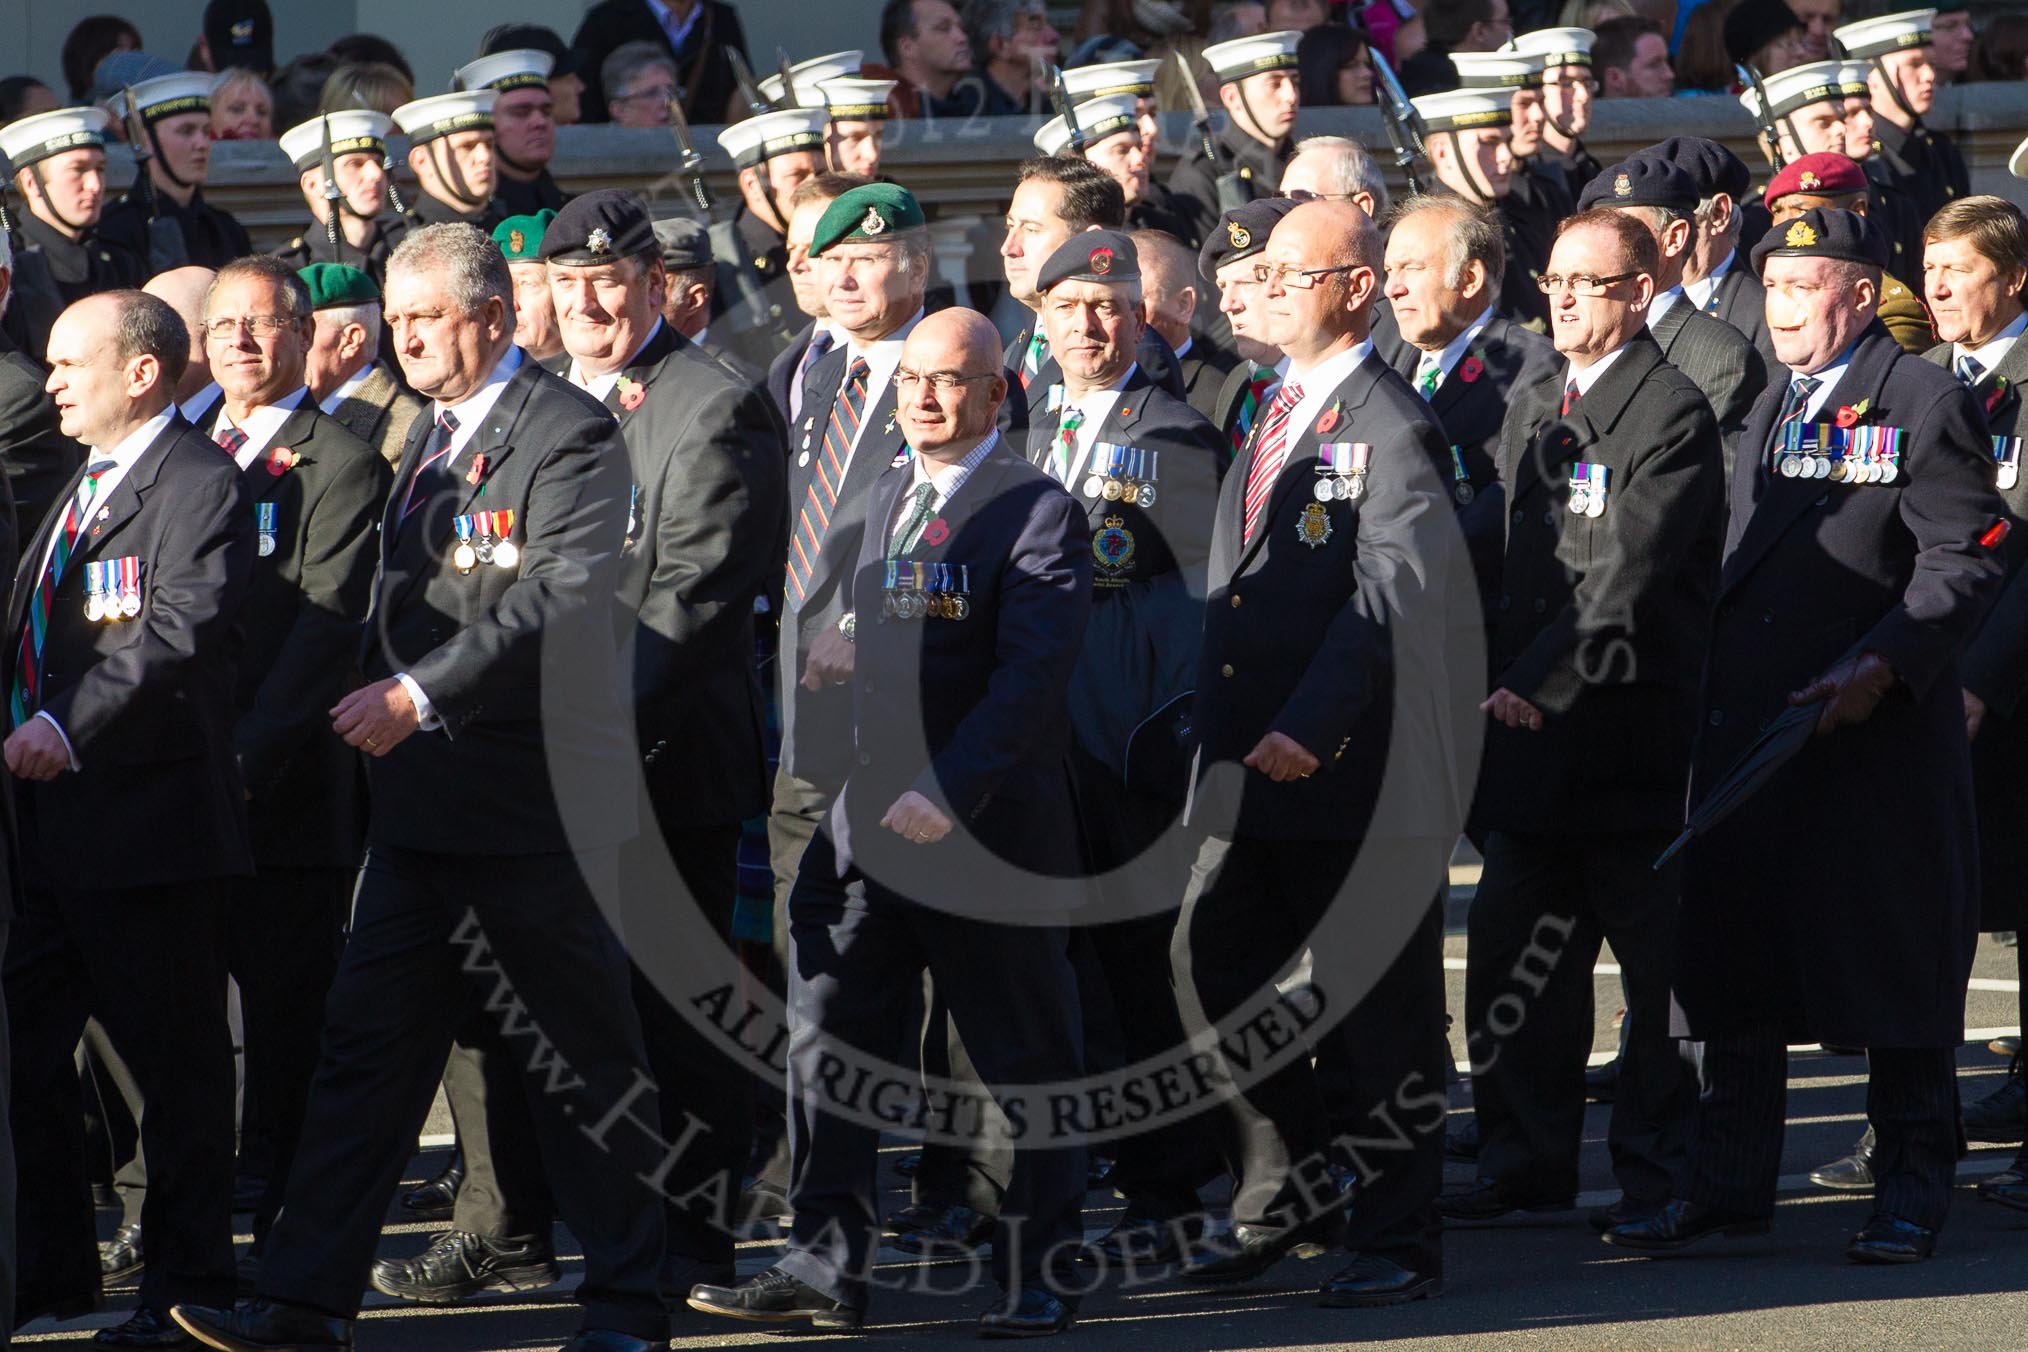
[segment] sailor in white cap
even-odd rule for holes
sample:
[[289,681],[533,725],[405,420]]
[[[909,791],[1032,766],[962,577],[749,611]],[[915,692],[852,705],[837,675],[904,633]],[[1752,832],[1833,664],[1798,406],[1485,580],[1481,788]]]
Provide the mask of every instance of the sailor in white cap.
[[787,232],[793,192],[804,181],[824,171],[828,107],[785,108],[729,125],[718,134],[719,145],[735,162],[742,201],[728,241],[723,234],[713,236],[714,252],[733,275],[718,291],[729,311],[713,320],[715,336],[748,364],[766,369],[803,323],[788,274]]
[[[1157,60],[1138,60],[1077,67],[1063,72],[1063,87],[1074,104],[1106,98],[1126,98],[1132,101],[1141,154],[1150,170],[1150,179],[1138,192],[1122,180],[1127,196],[1127,230],[1158,229],[1173,235],[1193,250],[1201,246],[1192,210],[1165,184],[1151,179],[1157,159],[1160,107],[1153,84],[1162,63]],[[1111,172],[1111,165],[1100,164]]]
[[1205,47],[1201,57],[1219,79],[1219,100],[1226,113],[1227,125],[1213,136],[1193,136],[1169,181],[1192,225],[1192,237],[1201,241],[1226,209],[1275,193],[1291,152],[1291,135],[1300,105],[1296,49],[1301,34],[1282,30],[1237,39]]
[[1448,57],[1458,74],[1460,89],[1506,93],[1509,100],[1510,122],[1508,133],[1510,168],[1507,191],[1491,203],[1510,233],[1510,263],[1539,271],[1545,267],[1561,221],[1575,212],[1575,198],[1553,175],[1532,172],[1542,150],[1549,119],[1542,87],[1546,56],[1504,49],[1493,52],[1451,52]]
[[1033,143],[1045,156],[1074,155],[1086,159],[1120,184],[1127,204],[1130,229],[1158,228],[1181,237],[1189,228],[1188,219],[1169,205],[1175,198],[1163,191],[1161,200],[1152,200],[1160,186],[1151,181],[1152,159],[1144,153],[1138,125],[1135,96],[1128,92],[1097,97],[1076,104],[1068,118],[1058,115],[1034,134]]
[[760,93],[775,108],[812,108],[825,106],[825,97],[821,88],[825,81],[859,76],[864,54],[859,50],[847,50],[806,59],[790,65],[788,86],[779,72],[759,81]]
[[507,215],[494,197],[495,171],[494,90],[482,89],[432,96],[401,105],[392,114],[395,124],[411,138],[406,161],[422,192],[407,214],[412,225],[420,226],[453,221],[472,224],[488,233]]
[[126,121],[128,141],[145,160],[145,169],[128,192],[104,212],[100,233],[147,259],[150,275],[188,264],[215,269],[254,250],[248,233],[233,216],[204,202],[202,188],[208,173],[212,139],[210,93],[216,77],[203,71],[161,76],[131,86],[131,106],[125,92],[111,100],[109,111]]
[[549,84],[555,58],[547,52],[525,48],[490,53],[458,69],[453,86],[463,91],[486,89],[493,90],[495,197],[503,216],[534,214],[541,210],[559,210],[568,199],[547,170],[556,144],[555,107]]
[[1500,51],[1539,58],[1543,61],[1542,83],[1545,123],[1542,131],[1543,149],[1532,168],[1554,179],[1574,202],[1578,193],[1603,167],[1582,143],[1598,88],[1591,57],[1595,36],[1590,28],[1562,27],[1534,31],[1516,36]]
[[819,85],[822,105],[827,111],[826,153],[831,168],[839,172],[859,174],[869,178],[879,178],[884,148],[884,138],[891,111],[889,101],[898,82],[892,80],[834,76]]
[[9,212],[0,193],[0,225],[11,237],[14,271],[6,333],[39,361],[56,317],[71,302],[98,292],[140,285],[147,277],[145,259],[99,234],[98,229],[106,201],[104,142],[109,119],[101,108],[65,108],[0,125],[0,153],[11,170],[11,185],[28,210]]
[[1899,12],[1834,28],[1833,37],[1849,59],[1867,61],[1881,171],[1912,200],[1918,217],[1925,222],[1946,202],[1969,194],[1968,172],[1960,152],[1948,136],[1925,126],[1923,119],[1933,108],[1939,77],[1932,60],[1931,29],[1935,8]]
[[1862,164],[1878,153],[1879,148],[1875,134],[1875,121],[1871,109],[1870,62],[1847,60],[1839,63],[1839,81],[1844,95],[1845,153]]
[[1531,327],[1546,328],[1549,308],[1535,281],[1547,264],[1547,245],[1533,249],[1510,212],[1514,163],[1509,144],[1512,104],[1509,90],[1496,87],[1459,89],[1415,97],[1411,102],[1425,126],[1425,149],[1440,188],[1492,209],[1501,221],[1509,262],[1504,272],[1498,305],[1501,315]]
[[279,139],[280,148],[299,174],[299,187],[312,216],[309,225],[277,255],[299,268],[315,263],[344,263],[367,272],[379,284],[384,284],[386,260],[407,229],[406,217],[390,209],[390,175],[387,168],[387,138],[394,124],[386,114],[366,109],[347,109],[314,118],[285,131]]

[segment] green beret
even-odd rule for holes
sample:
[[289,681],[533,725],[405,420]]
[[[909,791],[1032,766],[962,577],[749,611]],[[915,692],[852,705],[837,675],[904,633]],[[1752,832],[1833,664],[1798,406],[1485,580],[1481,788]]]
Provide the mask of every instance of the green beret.
[[545,208],[532,215],[511,216],[501,221],[493,230],[492,237],[501,249],[508,263],[540,261],[540,248],[547,228],[557,215],[556,211]]
[[835,244],[857,240],[881,240],[898,233],[926,228],[926,218],[917,200],[907,189],[891,183],[877,182],[852,189],[833,201],[820,218],[813,235],[810,253],[816,257]]
[[298,275],[308,289],[313,310],[378,303],[383,299],[378,287],[368,274],[352,266],[335,263],[313,263],[298,270]]

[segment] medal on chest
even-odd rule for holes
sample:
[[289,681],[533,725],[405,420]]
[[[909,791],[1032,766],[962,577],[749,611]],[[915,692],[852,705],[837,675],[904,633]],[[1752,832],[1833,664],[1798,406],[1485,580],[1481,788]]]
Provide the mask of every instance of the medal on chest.
[[1572,467],[1568,508],[1572,514],[1595,518],[1602,517],[1606,508],[1608,485],[1608,468],[1602,464],[1578,461]]
[[1313,489],[1313,495],[1319,503],[1359,499],[1364,495],[1371,448],[1367,443],[1351,442],[1347,443],[1320,443],[1319,450],[1318,479]]

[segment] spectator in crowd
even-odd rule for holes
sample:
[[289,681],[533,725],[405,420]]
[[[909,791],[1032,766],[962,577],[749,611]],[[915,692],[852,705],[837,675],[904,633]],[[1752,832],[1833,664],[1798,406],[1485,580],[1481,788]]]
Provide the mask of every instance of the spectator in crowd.
[[727,51],[746,53],[746,39],[737,9],[721,0],[601,0],[586,13],[571,43],[581,72],[601,72],[601,83],[584,91],[581,120],[592,122],[609,120],[609,89],[602,81],[605,60],[618,48],[632,42],[649,41],[661,48],[678,73],[685,115],[693,124],[730,121],[746,115]]
[[1640,16],[1608,20],[1597,28],[1593,55],[1603,97],[1665,98],[1674,93],[1674,73],[1669,60],[1668,44],[1660,23]]
[[1029,113],[1039,113],[1048,107],[1048,69],[1059,60],[1060,33],[1051,24],[1043,0],[971,0],[965,11],[965,29],[971,50],[979,63],[979,74],[1007,104]]
[[1265,31],[1289,31],[1304,32],[1328,23],[1330,6],[1326,0],[1268,0],[1265,9]]
[[[1966,0],[1941,0],[1931,24],[1931,62],[1936,71],[1939,84],[1963,79],[1968,71],[1975,34]],[[2008,78],[2020,78],[2018,74]]]
[[205,9],[196,52],[206,70],[219,72],[234,68],[248,69],[264,77],[274,72],[273,41],[273,19],[266,0],[210,0]]
[[211,97],[211,119],[212,133],[215,140],[269,140],[274,138],[274,99],[264,79],[252,70],[236,67],[223,72],[214,84]]
[[600,86],[605,92],[605,103],[612,124],[625,127],[661,127],[670,125],[669,103],[682,92],[676,64],[658,44],[645,40],[621,44],[606,57],[600,68]]
[[2016,81],[2028,79],[2028,14],[2003,14],[1994,17],[1979,36],[1973,51],[1968,78],[1981,81]]
[[[1829,45],[1831,32],[1842,20],[1842,0],[1790,0],[1788,7],[1805,27],[1801,42],[1803,54],[1801,63],[1828,59],[1830,55]],[[1969,24],[1967,20],[1966,33],[1969,41]],[[1953,0],[1945,0],[1946,7]]]
[[582,102],[586,87],[582,61],[578,53],[566,45],[554,30],[536,24],[502,24],[488,31],[480,41],[478,56],[486,56],[508,51],[531,50],[543,52],[551,58],[549,89],[553,104],[552,117],[557,126],[576,125],[582,118]]
[[332,71],[323,84],[318,102],[319,112],[330,112],[348,109],[364,109],[391,115],[395,109],[415,99],[412,83],[396,66],[380,62],[346,62]]
[[119,50],[139,50],[143,44],[139,31],[125,19],[114,15],[97,15],[80,20],[67,35],[61,48],[61,61],[70,102],[77,103],[87,100],[98,65],[111,52]]
[[1805,63],[1807,30],[1803,21],[1784,0],[1742,0],[1725,15],[1723,37],[1728,58],[1732,63],[1746,65],[1764,77]]
[[1344,24],[1328,24],[1304,29],[1297,48],[1301,106],[1368,106],[1375,102],[1374,75],[1367,39],[1360,31]]
[[1734,92],[1738,77],[1726,51],[1723,32],[1727,9],[1720,0],[1711,0],[1699,6],[1689,17],[1674,59],[1676,93],[1685,94],[1729,94]]
[[1419,10],[1407,0],[1374,0],[1358,11],[1357,25],[1368,35],[1376,51],[1396,69],[1426,47],[1428,39],[1425,22]]
[[1514,31],[1507,0],[1432,0],[1423,10],[1428,39],[1427,45],[1413,57],[1399,63],[1400,80],[1409,96],[1457,88],[1458,74],[1448,59],[1452,52],[1492,52],[1513,37]]
[[122,49],[108,53],[94,73],[86,102],[103,106],[116,118],[110,131],[115,139],[123,142],[126,138],[124,90],[152,80],[177,74],[177,68],[169,62],[144,51]]
[[54,91],[32,76],[18,75],[0,79],[0,125],[25,117],[53,110],[58,106]]
[[279,128],[294,127],[322,112],[321,99],[326,80],[343,64],[326,52],[299,55],[281,68],[269,81],[274,103],[273,124]]
[[403,52],[392,42],[376,34],[366,33],[354,33],[334,41],[326,51],[341,64],[380,64],[394,67],[412,88],[415,83],[415,73]]
[[1014,114],[1023,111],[1026,103],[1008,97],[996,84],[972,73],[973,51],[956,8],[946,0],[888,0],[880,14],[879,38],[887,71],[868,69],[863,73],[880,77],[890,72],[899,80],[895,96],[903,116],[932,118]]
[[1595,30],[1599,24],[1617,18],[1633,16],[1636,12],[1629,0],[1566,0],[1559,14],[1559,23],[1564,26],[1585,27]]
[[[1071,40],[1075,47],[1098,37],[1111,37],[1135,46],[1145,52],[1161,40],[1191,33],[1207,33],[1213,26],[1216,0],[1084,0]],[[1248,0],[1230,7],[1245,12],[1241,22],[1253,25],[1225,35],[1236,37],[1266,30],[1264,5]],[[1101,58],[1107,60],[1131,59],[1134,53]]]

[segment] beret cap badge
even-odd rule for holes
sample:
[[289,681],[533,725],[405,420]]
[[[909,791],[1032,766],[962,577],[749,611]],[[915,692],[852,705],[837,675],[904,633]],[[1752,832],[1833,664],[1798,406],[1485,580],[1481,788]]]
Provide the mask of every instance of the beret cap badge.
[[1799,186],[1806,191],[1816,189],[1822,186],[1822,180],[1813,172],[1804,170],[1799,181]]
[[884,233],[887,228],[887,222],[876,206],[869,206],[860,224],[861,232],[869,236],[876,236]]
[[606,254],[611,249],[611,237],[603,227],[595,228],[589,232],[586,243],[586,247],[589,252],[596,255]]
[[1785,246],[1792,248],[1805,248],[1815,246],[1818,238],[1816,231],[1805,221],[1798,219],[1789,228],[1784,237]]
[[1251,240],[1250,231],[1236,220],[1227,221],[1228,236],[1232,247],[1236,249],[1243,249],[1249,247]]
[[511,251],[517,254],[525,252],[525,235],[523,231],[516,229],[509,232],[509,240]]
[[1095,275],[1103,276],[1110,272],[1113,265],[1114,255],[1110,248],[1100,247],[1091,251],[1088,261],[1089,270]]
[[1622,172],[1617,175],[1614,184],[1614,191],[1616,196],[1625,197],[1631,195],[1633,190],[1630,178],[1627,173]]

